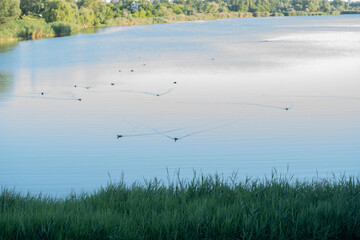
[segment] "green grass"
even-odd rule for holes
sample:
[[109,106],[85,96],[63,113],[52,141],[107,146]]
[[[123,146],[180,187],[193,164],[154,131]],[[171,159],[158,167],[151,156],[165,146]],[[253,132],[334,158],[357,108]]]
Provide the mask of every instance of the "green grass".
[[77,25],[68,23],[60,22],[53,22],[49,24],[53,30],[55,34],[55,36],[68,36],[78,32],[79,27]]
[[346,11],[341,11],[341,14],[360,14],[360,10],[344,10]]
[[[105,24],[99,26],[120,26],[139,25],[154,24],[165,23],[169,23],[183,21],[211,20],[230,18],[253,17],[252,13],[229,12],[217,13],[211,14],[197,13],[193,15],[174,14],[164,17],[139,18],[135,18],[131,16],[124,17],[120,17],[112,19],[107,20]],[[258,16],[270,16],[270,13],[263,13]]]
[[[337,11],[327,13],[321,12],[311,12],[294,11],[290,12],[279,13],[275,12],[253,12],[255,13],[247,12],[230,12],[204,13],[194,13],[193,15],[189,15],[169,13],[169,15],[161,17],[140,18],[136,18],[130,15],[123,17],[119,17],[107,20],[104,24],[100,24],[99,26],[118,26],[141,25],[147,24],[168,23],[182,21],[211,20],[230,18],[257,17],[284,16],[299,16],[320,15],[332,14],[334,15],[341,13]],[[22,16],[22,20],[16,20],[0,25],[0,41],[36,39],[58,36],[68,36],[77,33],[81,28],[82,26],[71,23],[58,22],[46,23],[44,19],[27,16]],[[350,11],[342,11],[341,14],[356,14],[360,12],[357,10]]]
[[24,20],[29,21],[44,22],[45,22],[45,19],[43,18],[37,18],[30,16],[22,16],[21,18]]
[[249,180],[240,181],[233,177],[226,179],[216,175],[195,177],[191,180],[171,182],[167,184],[160,183],[156,179],[145,183],[128,186],[123,182],[111,183],[92,194],[74,194],[62,199],[43,196],[34,196],[29,194],[25,196],[8,189],[3,189],[0,196],[0,239],[360,239],[360,190],[359,179],[352,177],[333,180],[295,181],[289,178],[278,178],[274,175],[270,180]]
[[37,39],[56,36],[65,36],[73,34],[77,32],[79,28],[78,26],[73,24],[60,22],[47,23],[41,20],[37,19],[24,19],[22,20],[18,20],[9,22],[5,24],[0,25],[0,40],[18,40]]
[[18,20],[16,21],[12,21],[5,24],[1,25],[0,30],[0,39],[7,40],[14,40],[35,39],[53,36],[54,32],[50,25],[45,23],[46,22],[27,20]]

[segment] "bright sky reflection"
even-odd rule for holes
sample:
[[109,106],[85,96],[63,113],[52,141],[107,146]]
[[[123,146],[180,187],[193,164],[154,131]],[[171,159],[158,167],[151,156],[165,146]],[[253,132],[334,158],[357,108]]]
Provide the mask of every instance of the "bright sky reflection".
[[[190,178],[195,170],[207,174],[218,172],[227,175],[237,170],[240,177],[251,176],[258,177],[269,176],[273,167],[284,173],[288,167],[295,177],[311,179],[318,173],[321,177],[343,173],[358,175],[360,171],[360,98],[359,89],[360,37],[359,16],[339,16],[270,18],[237,19],[101,29],[98,34],[80,34],[76,36],[22,42],[8,50],[0,51],[0,185],[20,190],[62,196],[72,191],[94,190],[108,181],[108,173],[118,180],[124,171],[126,182],[141,181],[145,178],[159,177],[165,179],[167,167],[171,173],[181,168],[181,177]],[[175,142],[161,134],[117,138],[117,134],[136,135],[155,133],[152,128],[175,138],[199,132]],[[293,106],[288,112],[284,109]]]

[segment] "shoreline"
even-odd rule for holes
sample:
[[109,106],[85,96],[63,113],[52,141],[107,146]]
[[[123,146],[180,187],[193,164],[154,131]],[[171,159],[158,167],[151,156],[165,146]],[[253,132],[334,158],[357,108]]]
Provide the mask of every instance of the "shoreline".
[[[327,13],[323,12],[295,12],[287,14],[287,15],[275,13],[271,14],[268,12],[254,14],[250,12],[231,12],[212,14],[182,15],[184,14],[177,15],[167,18],[162,17],[140,18],[118,18],[110,19],[109,23],[96,26],[85,27],[73,24],[60,22],[50,23],[40,22],[42,28],[50,28],[45,31],[42,29],[38,32],[31,32],[32,26],[28,27],[26,25],[27,36],[14,36],[7,38],[1,37],[1,29],[0,32],[0,44],[2,43],[19,41],[34,40],[48,38],[69,36],[74,35],[80,32],[84,29],[88,29],[102,27],[113,27],[143,25],[159,24],[181,22],[201,21],[201,19],[205,21],[227,19],[261,17],[281,17],[304,16],[316,16],[360,14],[360,11],[344,11],[342,12]],[[11,23],[15,26],[23,23],[26,24],[34,23],[34,21],[28,20],[18,20]]]

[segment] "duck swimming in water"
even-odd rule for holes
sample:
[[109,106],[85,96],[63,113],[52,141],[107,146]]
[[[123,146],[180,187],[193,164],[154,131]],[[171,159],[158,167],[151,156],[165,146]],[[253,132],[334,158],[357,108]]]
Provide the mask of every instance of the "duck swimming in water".
[[290,107],[283,108],[287,111],[290,110],[293,106],[292,104]]
[[235,123],[239,121],[240,120],[237,120],[226,124],[211,128],[206,129],[204,130],[193,132],[183,136],[179,137],[172,137],[168,135],[164,134],[164,132],[160,132],[155,129],[153,129],[153,131],[170,139],[174,140],[174,142],[178,142],[177,141],[182,139],[193,135],[202,133],[213,130],[221,128]]
[[[177,129],[169,130],[161,132],[160,132],[153,130],[155,132],[151,133],[138,134],[130,135],[119,135],[118,133],[117,138],[117,139],[127,137],[134,137],[147,136],[154,135],[163,134],[167,133],[181,130],[183,128],[179,128]],[[179,139],[177,137],[175,141]]]
[[120,91],[124,92],[139,93],[149,95],[155,96],[157,97],[167,94],[173,90],[172,88],[167,91],[162,93],[156,93],[146,92],[138,91],[126,90],[122,90]]

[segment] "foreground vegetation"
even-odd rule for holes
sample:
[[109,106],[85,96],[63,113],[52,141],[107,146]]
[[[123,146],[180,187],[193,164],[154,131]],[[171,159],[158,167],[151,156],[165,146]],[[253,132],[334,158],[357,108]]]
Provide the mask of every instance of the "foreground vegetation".
[[343,178],[339,180],[316,180],[309,182],[301,182],[286,178],[278,178],[274,175],[270,180],[250,180],[240,181],[233,177],[226,179],[216,175],[195,177],[189,181],[170,182],[165,185],[156,180],[145,183],[128,186],[122,182],[118,183],[111,183],[106,187],[92,194],[73,194],[63,199],[59,199],[43,196],[21,195],[11,190],[3,189],[0,196],[0,239],[360,239],[360,181],[356,178]]
[[[113,0],[109,3],[99,0],[0,0],[0,40],[23,39],[34,39],[46,37],[69,35],[75,33],[82,28],[97,26],[118,26],[142,24],[163,23],[179,21],[204,20],[212,19],[246,17],[292,16],[339,14],[360,14],[360,2],[349,3],[341,0],[334,0],[330,2],[326,0],[172,0]],[[132,3],[137,5],[132,7]]]
[[27,20],[12,21],[2,25],[0,31],[0,39],[12,40],[16,40],[21,39],[19,40],[30,39],[38,39],[48,37],[59,36],[63,36],[70,35],[75,32],[79,29],[76,25],[67,23],[59,22],[53,22],[49,24],[43,21],[36,21],[27,19]]

